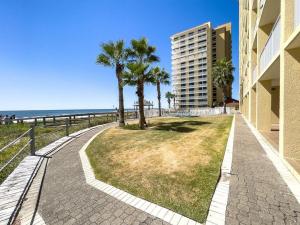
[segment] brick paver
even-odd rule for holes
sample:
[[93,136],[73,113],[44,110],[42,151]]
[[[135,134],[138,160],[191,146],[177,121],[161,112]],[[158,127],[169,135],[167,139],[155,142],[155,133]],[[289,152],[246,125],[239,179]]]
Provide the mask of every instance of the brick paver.
[[64,224],[78,224],[82,225],[87,224],[109,224],[116,225],[121,224],[152,225],[167,224],[159,219],[126,204],[90,186],[86,183],[79,155],[79,149],[100,129],[96,129],[85,134],[67,145],[52,157],[49,162],[38,209],[46,224],[53,224],[57,225]]
[[261,225],[265,224],[284,225],[292,225],[300,224],[300,206],[299,204],[269,159],[241,116],[237,114],[236,121],[235,134],[233,156],[229,195],[228,203],[226,213],[226,225],[245,224],[253,224]]

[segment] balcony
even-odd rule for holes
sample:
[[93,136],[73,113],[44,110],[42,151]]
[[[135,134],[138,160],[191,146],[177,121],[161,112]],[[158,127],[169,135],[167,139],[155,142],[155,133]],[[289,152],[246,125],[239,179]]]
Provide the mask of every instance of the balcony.
[[300,0],[295,0],[295,4],[294,11],[295,9],[294,14],[294,28],[295,28],[300,25]]
[[279,54],[280,46],[280,28],[281,24],[280,17],[279,17],[274,25],[268,40],[261,54],[260,59],[260,72],[261,74],[266,71],[266,70],[274,60],[277,55]]
[[257,78],[257,72],[258,66],[255,66],[254,70],[252,72],[252,86],[254,84]]

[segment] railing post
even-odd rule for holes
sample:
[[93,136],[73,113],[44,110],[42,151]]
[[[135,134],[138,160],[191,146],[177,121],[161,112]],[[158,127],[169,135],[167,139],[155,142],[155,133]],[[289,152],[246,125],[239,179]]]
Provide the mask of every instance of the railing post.
[[69,136],[69,120],[67,117],[65,121],[66,131],[66,136]]
[[90,115],[89,113],[88,118],[88,126],[91,127],[91,123],[90,118],[91,120]]
[[43,117],[43,123],[44,127],[46,124],[46,119],[47,118]]
[[33,125],[31,125],[30,136],[30,141],[31,139],[30,143],[31,155],[35,155],[35,126]]

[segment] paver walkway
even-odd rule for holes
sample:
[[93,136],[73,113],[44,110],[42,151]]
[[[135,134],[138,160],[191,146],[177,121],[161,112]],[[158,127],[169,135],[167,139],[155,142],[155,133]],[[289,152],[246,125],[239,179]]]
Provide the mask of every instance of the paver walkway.
[[155,218],[148,214],[130,206],[90,186],[86,183],[79,155],[79,149],[96,133],[101,129],[96,129],[88,132],[64,147],[50,159],[47,170],[43,187],[38,211],[47,225],[52,224],[58,225],[63,224],[78,224],[82,225],[87,224],[110,224],[114,225],[123,224],[149,225],[162,224],[167,224],[159,219]]
[[282,224],[286,225],[291,224],[295,225],[300,223],[300,206],[275,168],[243,119],[240,115],[236,115],[236,122],[234,142],[233,157],[230,184],[228,203],[226,213],[226,225],[247,224],[255,224],[260,225],[267,224],[278,225]]

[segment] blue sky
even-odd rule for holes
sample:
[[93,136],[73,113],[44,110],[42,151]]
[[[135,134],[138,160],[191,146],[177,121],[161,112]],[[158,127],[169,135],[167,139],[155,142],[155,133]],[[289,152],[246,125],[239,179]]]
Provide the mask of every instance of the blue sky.
[[[1,99],[0,110],[43,109],[109,108],[117,105],[117,84],[113,70],[95,64],[96,56],[100,53],[99,44],[111,40],[124,39],[129,43],[130,39],[144,36],[149,39],[149,43],[157,47],[157,53],[161,59],[160,65],[171,73],[171,55],[170,36],[185,29],[210,21],[216,26],[226,22],[232,22],[233,46],[233,63],[236,68],[233,89],[233,97],[238,99],[238,0],[232,0],[102,0],[2,0],[0,4],[0,93]],[[126,107],[131,107],[136,97],[134,88],[126,87],[124,91]],[[145,90],[145,98],[156,102],[156,88],[148,85]],[[171,86],[162,87],[162,93],[171,90]],[[163,97],[163,105],[166,106],[166,102]]]

